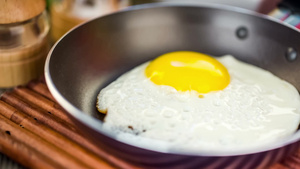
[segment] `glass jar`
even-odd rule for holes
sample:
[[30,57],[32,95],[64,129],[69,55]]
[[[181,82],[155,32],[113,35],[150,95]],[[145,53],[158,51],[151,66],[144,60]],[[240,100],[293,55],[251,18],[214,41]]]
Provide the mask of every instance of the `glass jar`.
[[48,37],[49,29],[49,22],[47,13],[45,11],[40,14],[32,18],[19,22],[3,24],[0,24],[0,88],[8,88],[13,87],[19,85],[25,84],[31,80],[37,78],[43,74],[43,70],[44,64],[47,54],[49,50],[49,41]]
[[88,20],[113,12],[129,5],[129,0],[54,0],[51,5],[50,10],[52,27],[51,34],[53,41],[56,41],[63,35],[72,28],[77,25]]

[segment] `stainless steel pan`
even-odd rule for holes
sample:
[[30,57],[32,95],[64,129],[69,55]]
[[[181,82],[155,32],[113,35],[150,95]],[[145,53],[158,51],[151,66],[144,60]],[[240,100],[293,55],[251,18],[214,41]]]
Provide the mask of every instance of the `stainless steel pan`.
[[103,116],[98,113],[95,106],[97,95],[101,89],[117,77],[137,65],[167,52],[181,50],[197,51],[217,56],[230,54],[241,60],[261,67],[290,82],[300,91],[300,60],[296,51],[300,51],[300,33],[296,30],[264,16],[237,8],[215,5],[200,5],[196,6],[178,5],[163,5],[156,4],[133,7],[127,10],[95,19],[80,26],[70,32],[59,41],[50,52],[46,62],[45,73],[47,84],[52,94],[62,106],[68,111],[70,116],[76,123],[81,131],[98,145],[102,147],[111,153],[145,168],[250,168],[263,168],[281,159],[295,150],[299,147],[300,131],[284,140],[260,149],[229,153],[186,153],[173,151],[163,152],[154,149],[150,150],[116,140],[114,134],[106,131],[102,127]]

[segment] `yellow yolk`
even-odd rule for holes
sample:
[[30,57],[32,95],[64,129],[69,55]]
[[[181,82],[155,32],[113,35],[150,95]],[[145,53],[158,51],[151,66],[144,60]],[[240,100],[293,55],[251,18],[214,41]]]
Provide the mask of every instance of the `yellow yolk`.
[[228,72],[226,68],[220,62],[213,58],[207,55],[201,53],[186,51],[176,51],[178,52],[173,52],[162,55],[152,61],[147,67],[145,71],[146,76],[153,82],[158,85],[166,85],[174,87],[177,91],[185,91],[194,90],[200,93],[207,93],[212,91],[216,91],[224,89],[230,82],[230,77]]

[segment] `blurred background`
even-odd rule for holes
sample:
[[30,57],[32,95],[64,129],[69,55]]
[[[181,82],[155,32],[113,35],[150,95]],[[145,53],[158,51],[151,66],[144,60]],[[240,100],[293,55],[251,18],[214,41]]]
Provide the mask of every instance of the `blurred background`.
[[129,6],[151,3],[159,3],[157,2],[170,3],[192,4],[207,3],[221,4],[228,5],[243,8],[265,14],[268,14],[283,21],[290,17],[286,22],[297,26],[300,22],[298,15],[300,1],[294,0],[284,0],[286,1],[278,0],[216,0],[151,0],[47,0],[47,8],[50,14],[51,20],[51,36],[53,41],[57,40],[65,33],[70,29],[76,25],[83,22],[93,18],[123,9]]
[[[41,7],[44,15],[33,16],[35,20],[29,17],[25,19],[35,22],[33,23],[15,21],[9,18],[11,22],[6,25],[0,15],[0,78],[0,94],[16,86],[25,84],[31,80],[42,76],[43,72],[43,64],[48,52],[53,44],[61,38],[68,31],[78,25],[89,20],[136,5],[161,2],[164,3],[173,3],[190,4],[209,3],[222,4],[242,8],[264,14],[274,18],[281,22],[285,23],[300,29],[300,0],[183,0],[97,0],[40,0],[44,1],[45,5],[37,6],[37,8]],[[24,168],[0,152],[0,169],[15,169]],[[18,27],[27,27],[27,24],[34,24],[33,30],[29,28],[28,33],[18,32]],[[16,65],[11,58],[9,61],[3,60],[8,57],[15,58],[18,63],[22,60],[29,58],[31,62],[21,62],[21,64]],[[31,7],[26,9],[25,6],[21,10],[25,13],[33,9]],[[9,10],[14,10],[14,6],[12,5]],[[30,0],[22,0],[24,1],[38,2]],[[6,0],[0,0],[2,4]],[[35,36],[31,37],[31,31]]]

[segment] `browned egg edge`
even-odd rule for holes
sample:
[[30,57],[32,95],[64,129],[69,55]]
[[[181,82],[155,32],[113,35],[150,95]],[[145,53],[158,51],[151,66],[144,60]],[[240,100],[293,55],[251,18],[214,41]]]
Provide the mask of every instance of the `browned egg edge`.
[[97,96],[97,98],[97,102],[96,107],[98,111],[99,112],[103,114],[107,114],[107,109],[102,110],[98,108],[100,107],[98,106],[99,100]]

